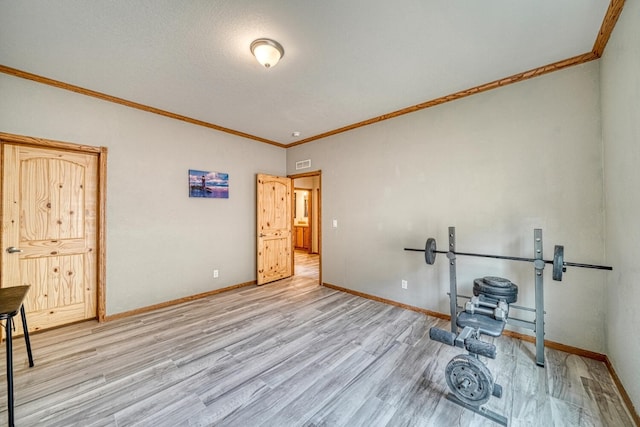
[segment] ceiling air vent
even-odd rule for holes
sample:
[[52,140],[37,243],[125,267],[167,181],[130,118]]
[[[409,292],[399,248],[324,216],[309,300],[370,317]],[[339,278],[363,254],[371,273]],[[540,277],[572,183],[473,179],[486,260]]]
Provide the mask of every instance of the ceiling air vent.
[[299,161],[296,162],[296,170],[304,169],[312,167],[311,166],[311,160],[309,159],[305,160]]

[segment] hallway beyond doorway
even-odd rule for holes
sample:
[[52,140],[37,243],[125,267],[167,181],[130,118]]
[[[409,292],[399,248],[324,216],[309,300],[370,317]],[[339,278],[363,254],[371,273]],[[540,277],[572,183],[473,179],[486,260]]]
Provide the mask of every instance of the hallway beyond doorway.
[[319,280],[319,254],[311,254],[301,250],[295,250],[294,253],[294,275],[297,276],[312,278],[312,279]]

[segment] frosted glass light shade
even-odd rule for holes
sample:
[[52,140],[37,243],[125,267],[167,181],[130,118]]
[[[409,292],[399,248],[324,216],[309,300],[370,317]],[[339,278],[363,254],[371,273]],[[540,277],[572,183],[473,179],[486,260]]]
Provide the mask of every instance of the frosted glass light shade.
[[277,42],[270,39],[257,39],[252,42],[250,47],[251,51],[261,65],[262,65],[266,68],[274,67],[284,55],[284,48]]

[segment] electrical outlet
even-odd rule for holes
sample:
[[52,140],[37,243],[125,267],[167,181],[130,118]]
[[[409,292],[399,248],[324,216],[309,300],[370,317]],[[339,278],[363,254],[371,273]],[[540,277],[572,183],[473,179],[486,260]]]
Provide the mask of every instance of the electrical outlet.
[[408,285],[408,284],[407,280],[402,280],[401,283],[402,289],[407,289]]
[[213,276],[214,278],[218,278],[219,276],[219,270],[215,269],[213,272]]

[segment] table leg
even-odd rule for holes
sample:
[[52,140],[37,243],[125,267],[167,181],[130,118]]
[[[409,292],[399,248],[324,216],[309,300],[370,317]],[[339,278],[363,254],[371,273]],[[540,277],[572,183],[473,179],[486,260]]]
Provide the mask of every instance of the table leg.
[[25,310],[22,304],[20,311],[21,311],[21,315],[24,335],[27,351],[29,363],[29,366],[33,368],[34,364],[31,347],[30,340],[27,323]]
[[5,323],[5,329],[6,333],[5,337],[6,343],[6,359],[7,381],[7,390],[8,412],[8,427],[14,427],[14,419],[13,378],[13,369],[12,365],[13,361],[12,356],[12,334],[11,327],[12,317],[9,317]]

